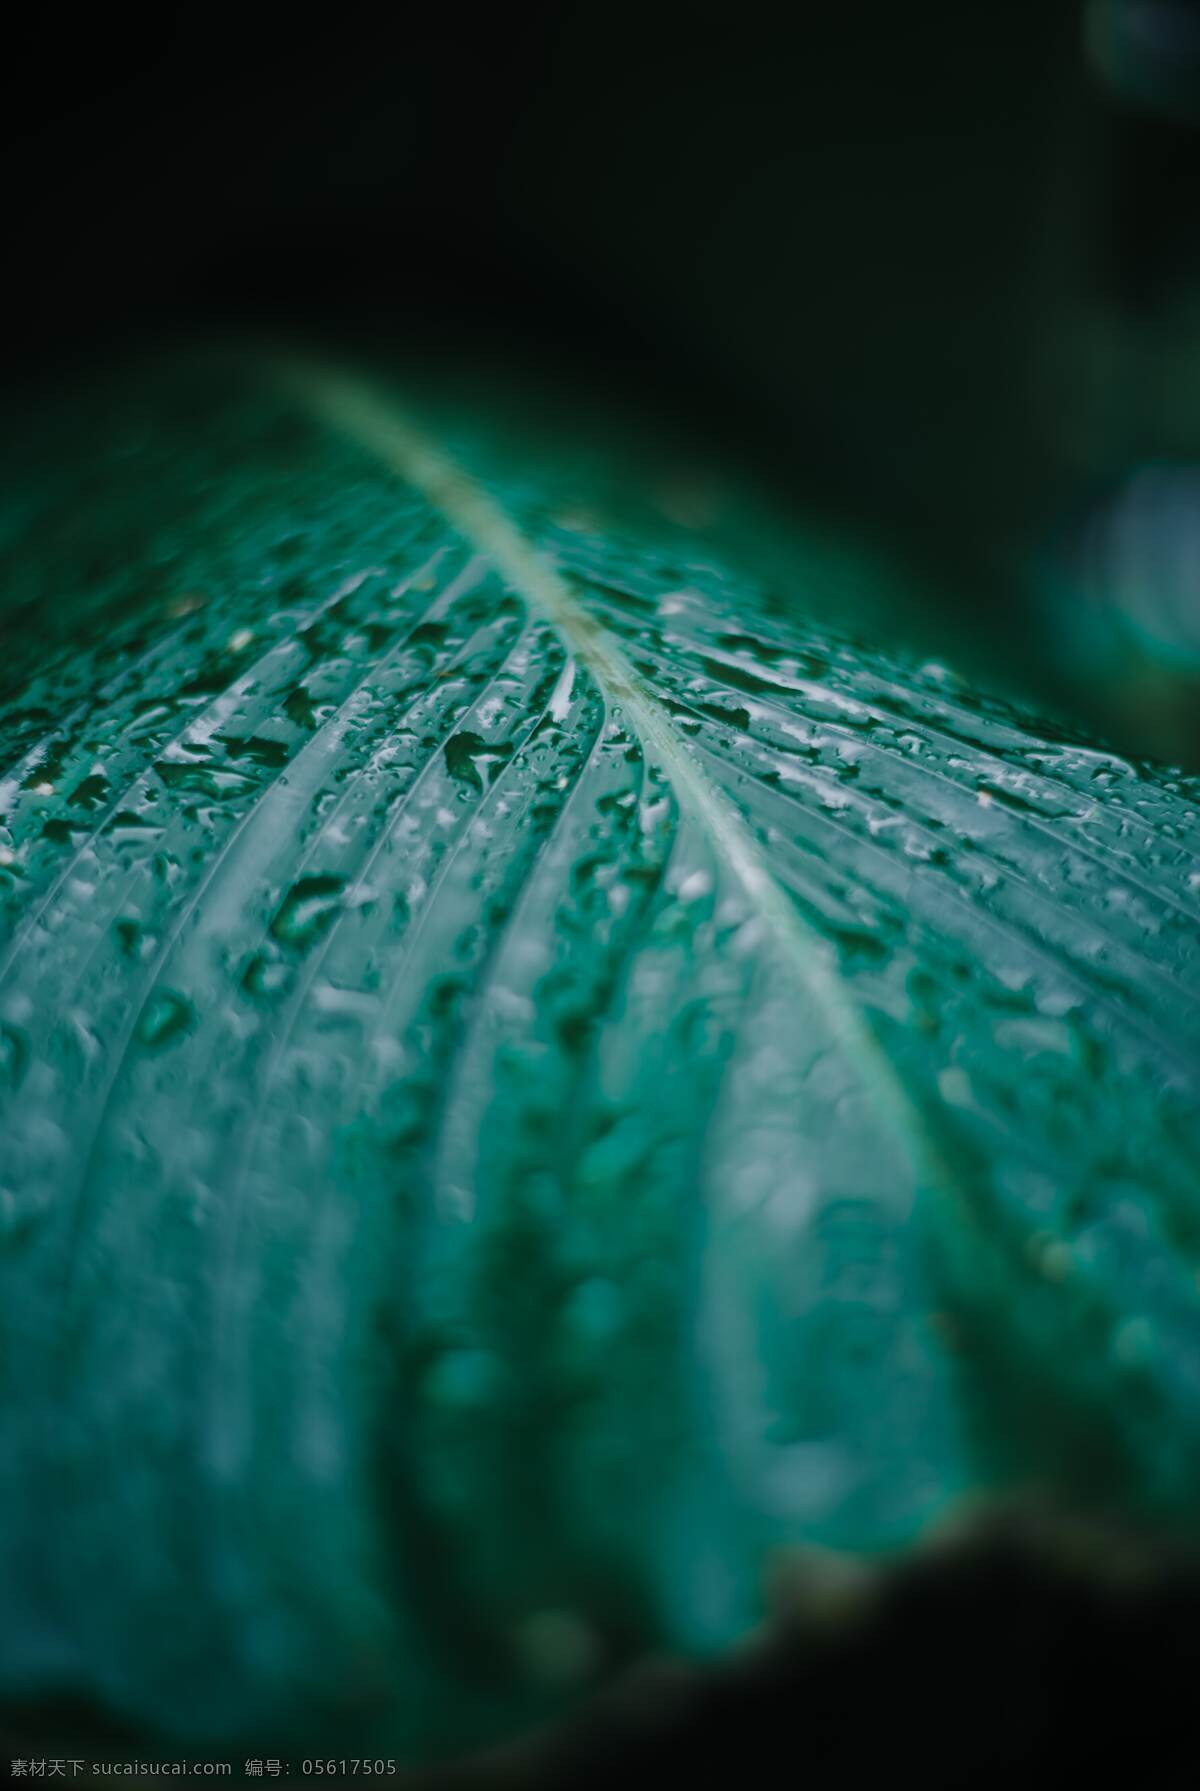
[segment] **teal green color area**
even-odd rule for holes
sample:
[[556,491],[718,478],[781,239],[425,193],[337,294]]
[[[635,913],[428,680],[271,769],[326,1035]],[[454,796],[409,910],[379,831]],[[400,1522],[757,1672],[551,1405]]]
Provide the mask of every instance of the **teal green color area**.
[[772,1561],[798,1544],[889,1558],[976,1490],[1035,1480],[1069,1499],[1187,1539],[1200,1509],[1200,789],[1044,725],[867,629],[890,587],[869,556],[749,512],[734,485],[687,488],[646,449],[598,454],[584,420],[548,439],[489,409],[406,419],[387,383],[184,368],[65,405],[22,450],[0,519],[8,566],[0,739],[0,1697],[72,1693],[171,1741],[351,1736],[415,1758],[487,1741],[567,1706],[650,1647],[709,1655],[759,1622]]

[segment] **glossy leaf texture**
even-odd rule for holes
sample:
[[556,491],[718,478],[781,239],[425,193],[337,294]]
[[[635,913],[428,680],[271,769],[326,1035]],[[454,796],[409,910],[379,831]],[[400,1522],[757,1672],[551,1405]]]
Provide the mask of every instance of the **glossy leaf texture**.
[[0,828],[2,1156],[0,1171],[0,1688],[8,1700],[66,1690],[166,1737],[354,1733],[415,1756],[494,1738],[563,1705],[649,1648],[710,1653],[759,1622],[772,1565],[799,1544],[888,1558],[975,1490],[1036,1478],[1071,1499],[1187,1535],[1200,1492],[1199,793],[1194,783],[1037,725],[922,657],[861,639],[826,556],[798,527],[761,578],[737,531],[678,518],[618,462],[597,473],[584,417],[551,446],[489,410],[414,424],[386,383],[294,367],[149,381],[68,412],[10,488]]

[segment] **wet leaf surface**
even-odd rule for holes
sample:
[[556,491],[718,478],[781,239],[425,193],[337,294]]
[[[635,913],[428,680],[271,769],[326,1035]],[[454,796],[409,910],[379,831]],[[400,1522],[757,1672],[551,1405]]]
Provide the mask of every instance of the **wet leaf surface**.
[[187,1737],[366,1730],[413,1754],[498,1736],[573,1698],[652,1646],[709,1653],[754,1625],[779,1552],[805,1544],[884,1557],[921,1536],[967,1492],[1036,1477],[1068,1496],[1186,1536],[1200,1485],[1199,792],[1193,780],[1124,759],[981,695],[946,667],[864,637],[827,554],[797,530],[759,574],[738,535],[593,466],[584,424],[551,452],[500,415],[410,420],[385,385],[296,369],[147,381],[88,411],[12,485],[2,521],[10,565],[0,784],[0,1274],[2,1678],[7,1696],[65,1688],[158,1732]]

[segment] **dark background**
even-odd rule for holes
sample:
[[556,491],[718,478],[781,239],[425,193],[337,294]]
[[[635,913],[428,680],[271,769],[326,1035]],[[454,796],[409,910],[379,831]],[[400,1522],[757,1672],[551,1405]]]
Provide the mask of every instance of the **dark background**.
[[[1047,619],[1034,585],[1066,533],[1066,585],[1082,584],[1073,532],[1137,464],[1200,461],[1200,15],[1193,0],[1001,0],[688,7],[645,0],[530,0],[517,7],[376,8],[350,2],[311,17],[216,4],[133,10],[10,10],[2,56],[8,388],[19,396],[180,331],[257,327],[408,347],[479,338],[515,361],[549,359],[686,422],[761,470],[785,498],[887,533],[899,553],[931,570],[931,610],[957,602],[988,659],[1030,642],[1013,680],[1131,750],[1200,762],[1200,602],[1168,585],[1151,606],[1163,641],[1128,638],[1141,598],[1122,570]],[[1200,551],[1200,497],[1180,520],[1171,496],[1167,565]]]
[[154,11],[15,9],[4,29],[3,181],[11,370],[22,376],[180,324],[265,323],[410,334],[449,322],[616,370],[787,458],[807,485],[888,511],[931,540],[1004,536],[1032,526],[1100,452],[1097,433],[1121,433],[1119,371],[1091,328],[1098,314],[1136,326],[1196,275],[1200,136],[1190,118],[1185,0],[1123,0],[1106,8],[1125,29],[1114,56],[1151,103],[1128,104],[1087,54],[1088,14],[1078,0],[996,4],[741,5],[719,12],[673,5],[533,1],[515,8],[328,8],[313,21],[216,4]]

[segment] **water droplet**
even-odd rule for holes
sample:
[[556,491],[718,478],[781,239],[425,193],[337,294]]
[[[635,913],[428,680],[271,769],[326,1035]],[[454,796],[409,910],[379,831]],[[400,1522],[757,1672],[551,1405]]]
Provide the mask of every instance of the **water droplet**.
[[274,937],[285,943],[305,949],[325,930],[340,902],[345,879],[332,874],[316,874],[300,878],[291,888],[272,921],[270,930]]
[[488,742],[480,734],[464,729],[447,741],[444,751],[448,769],[453,778],[478,794],[482,794],[484,786],[480,767],[486,767],[489,782],[494,779],[497,769],[513,755],[513,743],[509,741]]
[[156,1049],[175,1041],[187,1030],[195,1017],[192,1004],[182,995],[170,990],[159,990],[152,995],[144,1007],[137,1023],[136,1034],[138,1041],[149,1048]]

